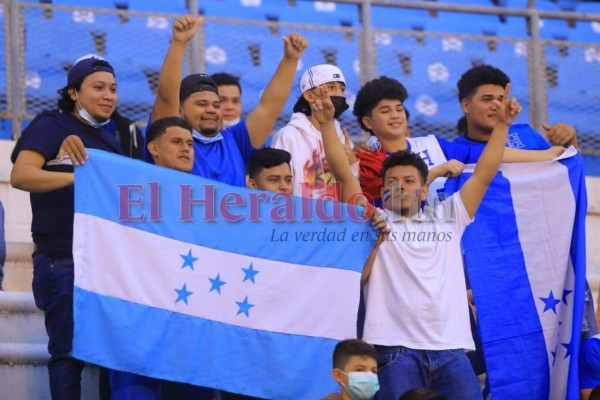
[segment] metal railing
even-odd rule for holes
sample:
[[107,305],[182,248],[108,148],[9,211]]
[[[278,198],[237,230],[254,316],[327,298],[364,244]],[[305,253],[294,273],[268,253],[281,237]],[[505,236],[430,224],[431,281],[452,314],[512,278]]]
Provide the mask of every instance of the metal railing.
[[[600,154],[600,128],[594,122],[594,116],[600,114],[599,83],[595,77],[600,76],[600,44],[569,41],[541,35],[540,22],[554,20],[572,23],[600,22],[600,14],[590,14],[543,10],[534,8],[516,9],[494,6],[475,6],[433,2],[380,0],[335,0],[338,5],[354,4],[362,22],[359,26],[339,26],[206,16],[203,28],[190,47],[184,72],[230,72],[240,76],[244,92],[244,110],[250,110],[257,102],[260,94],[274,70],[282,51],[280,36],[292,31],[300,31],[308,37],[311,44],[301,62],[301,70],[317,63],[337,63],[346,75],[350,103],[360,84],[379,75],[386,74],[402,81],[410,92],[407,107],[411,112],[411,129],[417,135],[436,133],[451,138],[456,135],[455,122],[462,115],[456,95],[456,83],[461,73],[474,64],[491,63],[511,75],[515,92],[526,106],[521,119],[541,130],[541,123],[569,122],[578,128],[583,152]],[[158,73],[171,36],[171,23],[178,15],[171,14],[46,4],[8,0],[1,4],[4,55],[0,54],[0,118],[12,121],[12,137],[19,137],[22,120],[30,119],[41,110],[55,108],[58,90],[66,81],[66,70],[79,55],[96,53],[106,57],[116,68],[120,100],[119,111],[144,124],[148,117],[155,92]],[[441,14],[458,13],[469,16],[468,24],[489,16],[518,19],[530,34],[517,36],[475,33],[464,26],[443,33],[427,28],[423,30],[403,26],[382,28],[372,13],[380,7],[390,8],[390,18],[402,18],[402,11],[421,10],[428,13],[428,21],[440,22]],[[288,119],[299,91],[296,87],[277,125],[283,125]],[[341,120],[356,138],[362,133],[348,111]],[[195,0],[189,9],[198,10]]]

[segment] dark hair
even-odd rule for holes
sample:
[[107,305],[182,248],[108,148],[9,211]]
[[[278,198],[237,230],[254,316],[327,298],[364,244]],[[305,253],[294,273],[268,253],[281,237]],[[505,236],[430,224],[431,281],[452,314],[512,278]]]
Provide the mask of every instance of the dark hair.
[[251,157],[247,166],[248,174],[251,179],[255,179],[262,170],[278,166],[285,163],[289,165],[291,161],[291,154],[284,150],[272,148],[264,148],[255,152]]
[[377,352],[371,344],[359,339],[347,339],[339,342],[336,346],[333,353],[333,368],[344,369],[346,365],[352,356],[362,356],[372,358],[377,361]]
[[67,86],[59,90],[58,91],[60,97],[57,103],[59,109],[66,113],[71,113],[74,111],[76,103],[70,96],[68,92],[69,88],[73,88],[77,91],[80,91],[83,79],[71,86]]
[[589,397],[589,400],[600,400],[600,385],[596,385],[592,390]]
[[421,176],[423,185],[427,182],[428,171],[428,167],[420,156],[407,150],[401,150],[393,153],[384,160],[381,175],[384,180],[387,172],[390,168],[397,166],[414,166],[418,171]]
[[504,87],[510,82],[510,78],[501,70],[490,65],[479,65],[471,68],[464,73],[462,75],[457,83],[458,93],[458,97],[459,103],[463,99],[471,97],[477,90],[480,86],[489,84]]
[[408,391],[401,395],[400,400],[447,400],[447,397],[427,388],[419,388],[413,389]]
[[397,80],[383,75],[382,77],[374,79],[366,83],[357,93],[354,105],[353,112],[357,119],[357,121],[363,130],[374,133],[363,124],[362,118],[370,115],[372,111],[381,100],[398,100],[403,103],[408,97],[407,89]]
[[300,95],[298,99],[293,108],[293,112],[295,113],[299,112],[304,114],[308,117],[310,117],[312,112],[311,111],[310,105],[303,95]]
[[159,119],[151,123],[146,132],[146,144],[158,139],[164,134],[169,127],[180,127],[187,130],[191,133],[193,132],[191,125],[185,120],[179,117],[172,116]]
[[221,72],[222,73],[217,73],[213,74],[210,76],[217,85],[218,86],[228,85],[232,85],[237,86],[240,92],[241,95],[242,91],[242,88],[238,77],[227,73]]
[[456,126],[458,132],[461,136],[465,136],[467,135],[468,125],[466,116],[463,115],[463,116],[458,119]]

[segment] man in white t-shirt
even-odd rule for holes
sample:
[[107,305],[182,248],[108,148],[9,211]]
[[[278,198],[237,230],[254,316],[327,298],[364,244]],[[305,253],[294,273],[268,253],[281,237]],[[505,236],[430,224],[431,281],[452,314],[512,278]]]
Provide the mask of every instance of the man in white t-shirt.
[[522,109],[515,98],[509,99],[510,85],[506,86],[502,102],[494,100],[497,114],[497,122],[492,135],[471,177],[458,193],[432,207],[422,208],[422,203],[427,197],[429,189],[426,184],[428,168],[421,157],[408,151],[393,153],[384,161],[382,194],[383,208],[392,231],[388,240],[375,247],[364,269],[362,280],[365,292],[366,310],[363,339],[377,346],[380,388],[379,399],[396,399],[409,390],[416,388],[430,388],[452,400],[482,399],[480,388],[464,350],[474,348],[470,325],[460,245],[461,236],[474,215],[501,162],[509,126]]

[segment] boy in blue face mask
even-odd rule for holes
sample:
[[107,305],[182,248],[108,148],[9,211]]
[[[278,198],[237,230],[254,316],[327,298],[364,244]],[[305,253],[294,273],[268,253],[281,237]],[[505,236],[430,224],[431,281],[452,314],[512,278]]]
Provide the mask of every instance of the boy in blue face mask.
[[379,389],[379,385],[377,375],[377,353],[371,344],[358,339],[349,339],[339,342],[336,346],[333,353],[333,368],[332,375],[335,381],[338,382],[341,388],[341,393],[333,393],[325,397],[324,400],[367,400],[373,398]]

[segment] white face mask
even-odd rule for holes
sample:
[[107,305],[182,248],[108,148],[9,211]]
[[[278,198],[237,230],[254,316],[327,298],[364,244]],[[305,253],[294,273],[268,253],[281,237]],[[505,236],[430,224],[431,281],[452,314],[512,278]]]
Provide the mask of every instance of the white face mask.
[[104,121],[100,121],[93,117],[86,109],[82,107],[78,99],[77,91],[75,91],[76,99],[76,106],[77,104],[78,112],[79,116],[91,126],[95,128],[99,128],[105,125],[110,122],[110,118]]
[[240,118],[233,120],[229,121],[223,120],[223,129],[226,129],[230,127],[239,123],[241,119]]

